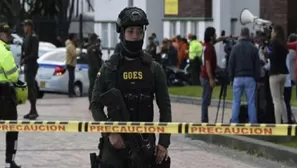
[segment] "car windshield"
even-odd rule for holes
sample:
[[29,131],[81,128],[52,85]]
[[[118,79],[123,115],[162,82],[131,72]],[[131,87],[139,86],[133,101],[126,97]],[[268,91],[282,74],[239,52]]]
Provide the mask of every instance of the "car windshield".
[[45,57],[42,57],[42,60],[45,61],[50,61],[61,62],[65,62],[65,58],[66,52],[57,51],[55,52],[45,53],[47,54],[43,56]]

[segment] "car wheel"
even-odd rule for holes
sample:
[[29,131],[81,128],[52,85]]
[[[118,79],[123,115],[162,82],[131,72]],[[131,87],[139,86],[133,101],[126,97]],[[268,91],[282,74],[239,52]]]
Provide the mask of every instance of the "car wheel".
[[76,97],[82,97],[82,85],[79,83],[75,83],[74,89],[74,93]]

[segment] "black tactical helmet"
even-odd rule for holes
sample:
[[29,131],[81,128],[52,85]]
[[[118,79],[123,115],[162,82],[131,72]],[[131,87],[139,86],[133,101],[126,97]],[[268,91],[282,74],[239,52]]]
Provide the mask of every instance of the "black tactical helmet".
[[120,33],[122,29],[130,26],[145,26],[149,25],[149,21],[148,21],[146,13],[141,9],[137,7],[127,7],[123,9],[118,16],[117,23],[116,22],[117,28],[117,32]]

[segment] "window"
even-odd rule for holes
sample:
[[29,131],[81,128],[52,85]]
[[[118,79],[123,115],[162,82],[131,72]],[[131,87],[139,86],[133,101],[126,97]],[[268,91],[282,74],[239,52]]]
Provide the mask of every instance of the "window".
[[116,45],[118,41],[118,33],[116,31],[116,23],[111,23],[111,39],[110,37],[111,43],[111,48],[115,48]]
[[170,22],[170,34],[169,32],[170,36],[169,38],[176,36],[176,22]]
[[104,48],[108,48],[108,23],[104,23],[100,24],[102,25],[101,31],[102,29],[101,35],[102,39],[101,40],[101,46]]
[[187,23],[183,21],[181,22],[180,23],[180,35],[182,36],[186,36],[187,34]]
[[198,29],[197,31],[197,22],[191,22],[191,34],[198,36],[197,33]]

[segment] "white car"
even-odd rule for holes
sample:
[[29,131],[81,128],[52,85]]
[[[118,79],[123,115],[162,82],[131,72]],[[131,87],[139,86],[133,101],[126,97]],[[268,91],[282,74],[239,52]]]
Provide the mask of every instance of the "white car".
[[[15,61],[17,64],[18,65],[20,64],[21,54],[22,50],[23,38],[18,35],[13,33],[12,36],[13,40],[13,44],[10,44],[11,49],[10,49],[12,52],[14,56]],[[39,48],[57,48],[54,44],[46,42],[41,42],[43,41],[39,42]],[[40,52],[39,54],[40,57]],[[40,49],[38,50],[40,51]]]
[[45,54],[49,52],[57,50],[58,49],[50,47],[46,47],[42,46],[44,47],[39,47],[38,56],[39,58]]
[[57,48],[54,44],[47,42],[41,42],[43,41],[39,42],[39,47],[43,47],[52,48]]
[[[47,53],[38,59],[39,68],[36,77],[39,93],[39,98],[45,94],[43,93],[59,93],[68,94],[68,81],[69,77],[68,72],[66,66],[66,48],[58,48],[55,50]],[[87,94],[89,86],[88,72],[87,55],[86,57],[87,50],[83,49],[81,54],[77,59],[77,63],[75,71],[75,75],[74,88],[75,96],[80,97]]]

